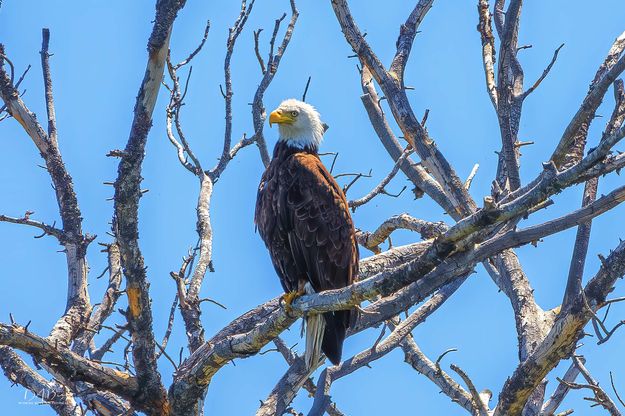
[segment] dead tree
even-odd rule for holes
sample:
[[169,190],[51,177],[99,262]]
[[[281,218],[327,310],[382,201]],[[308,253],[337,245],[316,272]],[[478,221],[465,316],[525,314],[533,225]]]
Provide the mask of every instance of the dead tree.
[[[211,379],[230,361],[253,356],[271,342],[290,365],[258,410],[256,415],[297,414],[289,405],[302,387],[315,397],[308,415],[343,415],[331,398],[332,383],[400,347],[408,364],[439,387],[455,403],[472,415],[553,415],[571,390],[586,389],[593,394],[591,400],[612,415],[620,415],[619,406],[591,375],[575,350],[590,325],[601,343],[608,341],[623,322],[610,328],[598,312],[623,298],[609,297],[625,270],[625,243],[617,244],[584,286],[582,279],[592,220],[625,201],[625,185],[597,198],[597,182],[601,176],[617,173],[625,166],[625,155],[613,151],[625,135],[625,90],[619,76],[625,69],[625,33],[618,37],[599,66],[583,101],[536,177],[521,180],[518,130],[524,101],[546,79],[558,56],[559,47],[541,76],[527,88],[517,53],[524,48],[517,43],[522,0],[478,1],[476,13],[486,87],[502,133],[499,163],[491,194],[476,202],[468,191],[478,166],[464,182],[438,148],[409,101],[403,76],[418,29],[434,0],[419,0],[400,28],[393,59],[388,66],[381,62],[354,20],[346,0],[329,1],[345,38],[359,62],[363,105],[377,136],[396,164],[386,178],[368,194],[349,203],[353,210],[385,192],[386,185],[400,171],[413,183],[416,195],[426,195],[442,207],[455,224],[432,223],[403,214],[385,220],[376,231],[358,233],[359,243],[373,254],[361,261],[359,281],[348,287],[299,298],[288,315],[276,297],[225,324],[221,330],[207,337],[202,324],[200,289],[212,262],[212,245],[222,237],[212,235],[210,204],[219,178],[239,152],[248,146],[257,148],[263,165],[270,159],[263,131],[266,115],[263,98],[279,68],[299,19],[295,1],[290,0],[290,11],[276,20],[270,37],[268,57],[260,53],[260,30],[254,32],[254,50],[260,69],[260,80],[251,104],[253,132],[233,140],[231,57],[255,3],[243,0],[240,12],[228,34],[224,67],[225,132],[222,152],[214,167],[197,158],[179,120],[192,70],[185,70],[207,41],[209,24],[198,47],[178,64],[170,59],[169,42],[178,12],[184,8],[186,0],[157,0],[144,77],[140,84],[126,148],[107,154],[119,160],[110,240],[102,245],[108,259],[108,288],[95,307],[90,301],[86,252],[95,237],[85,232],[74,186],[59,149],[49,58],[50,32],[44,28],[41,57],[48,125],[29,110],[18,89],[25,74],[18,78],[6,47],[0,44],[0,119],[14,118],[38,149],[53,184],[62,223],[58,226],[33,218],[30,211],[21,216],[0,215],[0,221],[39,228],[41,235],[55,237],[63,247],[67,262],[67,309],[47,335],[36,335],[20,322],[0,323],[0,365],[8,378],[37,394],[51,391],[56,399],[49,403],[59,415],[127,415],[139,412],[151,415],[200,415]],[[198,245],[171,275],[177,289],[166,336],[160,343],[155,338],[149,288],[149,278],[138,234],[142,163],[153,118],[162,115],[167,119],[167,135],[182,167],[198,180],[197,215]],[[434,360],[424,355],[410,333],[457,291],[478,266],[484,268],[511,305],[518,338],[518,366],[503,385],[479,391],[467,373],[454,364],[448,372],[440,364],[445,353]],[[373,345],[336,366],[325,368],[314,383],[301,358],[282,341],[279,335],[304,314],[359,307],[363,310],[349,335],[382,325],[389,329]],[[562,278],[562,306],[544,311],[535,300],[533,289],[513,249],[573,227],[578,228],[569,274]],[[580,209],[546,222],[521,229],[520,221],[553,203],[550,198],[565,189],[583,184],[584,194]],[[178,367],[165,350],[177,308],[182,315],[190,355]],[[612,86],[616,104],[600,137],[588,137],[589,126],[596,121],[597,109]],[[102,345],[95,345],[94,335],[105,328],[121,297],[127,297],[125,320]],[[384,251],[379,247],[397,228],[418,232],[423,240]],[[545,378],[564,359],[572,363],[550,398],[546,396]],[[126,339],[127,362],[120,367],[104,360],[111,346]],[[163,355],[176,367],[172,384],[165,386],[156,361]],[[163,114],[154,107],[162,85],[171,97]],[[24,361],[15,350],[31,355],[35,368]],[[406,143],[402,144],[390,125],[393,120]],[[417,304],[416,310],[404,318],[403,312]]]

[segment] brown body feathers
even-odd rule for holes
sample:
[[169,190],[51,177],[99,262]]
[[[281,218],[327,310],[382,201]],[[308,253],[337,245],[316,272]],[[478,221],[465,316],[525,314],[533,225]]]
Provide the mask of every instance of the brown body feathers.
[[[255,217],[256,226],[270,253],[274,267],[286,292],[301,290],[309,282],[315,292],[344,287],[352,283],[358,271],[358,250],[352,221],[344,194],[332,176],[323,165],[315,150],[293,148],[282,142],[277,143],[271,163],[263,175],[259,186]],[[345,333],[350,321],[351,310],[324,313],[325,327],[321,349],[334,365],[340,362]]]

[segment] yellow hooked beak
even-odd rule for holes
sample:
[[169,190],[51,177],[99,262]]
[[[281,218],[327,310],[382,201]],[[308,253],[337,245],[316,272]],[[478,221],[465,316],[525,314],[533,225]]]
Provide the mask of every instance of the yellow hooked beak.
[[294,118],[289,114],[291,113],[284,113],[280,110],[274,110],[274,111],[270,113],[269,122],[270,127],[271,127],[273,123],[282,124],[291,124],[294,122]]

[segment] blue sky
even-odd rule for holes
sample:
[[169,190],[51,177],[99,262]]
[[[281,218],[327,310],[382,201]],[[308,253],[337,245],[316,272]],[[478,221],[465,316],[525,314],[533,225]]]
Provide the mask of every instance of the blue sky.
[[[145,48],[153,17],[153,0],[60,2],[4,0],[0,12],[0,39],[19,72],[30,64],[34,65],[23,84],[27,90],[24,100],[42,119],[46,119],[39,56],[42,26],[51,28],[51,59],[61,152],[74,181],[84,219],[84,229],[106,242],[112,211],[112,188],[102,183],[116,178],[116,161],[104,156],[110,149],[123,148],[129,133],[133,104],[146,62]],[[406,73],[412,105],[418,114],[429,108],[428,130],[462,178],[467,176],[475,162],[481,165],[470,192],[479,201],[488,193],[496,168],[495,150],[500,149],[497,121],[484,85],[475,1],[437,1],[420,28]],[[519,43],[534,45],[520,54],[529,86],[542,72],[557,45],[566,43],[551,74],[525,103],[519,139],[535,141],[535,145],[523,148],[522,181],[528,181],[538,173],[583,97],[589,83],[615,37],[624,30],[625,6],[619,0],[607,0],[595,5],[580,1],[528,2],[523,11]],[[347,195],[353,199],[369,191],[393,166],[376,138],[360,102],[359,74],[328,2],[298,1],[300,18],[276,78],[266,94],[265,107],[273,110],[283,98],[300,97],[308,76],[313,76],[307,100],[318,108],[329,127],[322,151],[340,152],[334,173],[372,171],[373,178],[360,180]],[[256,148],[247,148],[236,157],[216,186],[211,212],[215,236],[214,258],[215,272],[208,275],[201,294],[227,305],[227,311],[204,302],[203,320],[208,336],[237,316],[278,294],[281,289],[263,245],[253,226],[254,201],[262,167]],[[175,288],[168,272],[179,269],[181,258],[196,241],[195,224],[197,180],[181,167],[164,133],[166,94],[162,91],[157,105],[144,166],[144,187],[150,190],[140,202],[141,246],[148,265],[157,339],[163,335]],[[516,336],[510,304],[480,268],[448,302],[414,332],[417,343],[433,359],[451,346],[460,350],[444,359],[464,367],[479,389],[488,388],[497,393],[517,364]],[[239,1],[206,2],[190,0],[176,22],[171,44],[174,61],[184,58],[198,43],[208,18],[212,26],[206,46],[193,63],[193,78],[182,117],[187,137],[205,166],[214,164],[222,146],[224,111],[218,84],[223,83],[223,62],[227,30],[240,11]],[[44,336],[64,310],[66,293],[65,260],[53,238],[33,240],[36,230],[0,223],[0,320],[7,322],[9,312],[21,323],[32,322],[29,329]],[[400,351],[395,352],[333,385],[332,394],[340,409],[350,415],[404,414],[466,414],[406,364]],[[35,218],[49,223],[59,218],[50,182],[32,143],[13,119],[0,123],[0,213],[18,216],[31,209]],[[273,352],[228,365],[214,377],[206,401],[207,415],[251,415],[287,368],[281,356]],[[232,63],[234,102],[233,138],[253,132],[249,104],[261,76],[253,51],[252,30],[263,26],[262,42],[265,51],[274,19],[290,9],[287,0],[258,0],[245,30],[240,36]],[[558,306],[565,284],[575,230],[571,230],[517,251],[543,309]],[[376,2],[352,1],[353,15],[383,62],[390,62],[398,29],[414,2],[387,0],[382,7]],[[406,212],[423,219],[451,221],[440,208],[426,198],[414,200],[408,190],[397,199],[381,196],[353,214],[357,227],[369,231],[391,215]],[[625,366],[621,358],[625,333],[620,332],[607,344],[597,346],[592,338],[583,339],[587,366],[602,385],[609,386],[609,370],[614,372],[617,387],[625,392]],[[624,234],[621,227],[622,207],[594,221],[586,278],[598,268],[597,253],[607,253]],[[52,415],[48,407],[24,405],[24,391],[0,376],[0,401],[6,415]],[[106,258],[93,243],[89,250],[91,302],[100,299],[107,282],[94,279],[106,266]],[[579,206],[582,189],[572,189],[556,197],[557,204],[526,222],[532,223],[559,215]],[[349,357],[370,345],[380,332],[375,329],[347,340],[344,355]],[[574,391],[563,405],[576,408],[576,414],[599,414]],[[167,349],[174,357],[187,340],[178,324]],[[606,193],[623,180],[618,176],[601,180],[599,193]],[[306,414],[312,402],[303,393],[293,406]],[[414,234],[398,233],[392,237],[395,245],[417,240]],[[290,345],[299,341],[299,324],[283,335]],[[164,358],[160,363],[166,385],[171,381],[171,366]],[[399,191],[408,182],[399,174],[388,188]],[[590,141],[596,140],[606,118],[593,124]],[[610,93],[599,113],[608,116],[613,102]],[[616,307],[611,311],[613,323],[624,317],[625,309]],[[266,128],[266,138],[272,147],[278,131]],[[553,375],[564,374],[561,365]],[[623,295],[621,283],[615,293]]]

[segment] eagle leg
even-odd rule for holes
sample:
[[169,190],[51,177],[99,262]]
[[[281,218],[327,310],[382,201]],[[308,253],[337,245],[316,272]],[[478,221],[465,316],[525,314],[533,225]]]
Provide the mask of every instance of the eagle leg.
[[293,291],[286,293],[281,296],[280,303],[284,302],[284,306],[287,314],[290,315],[292,314],[292,306],[291,306],[294,300],[301,296],[305,294],[305,290],[300,290],[296,291]]

